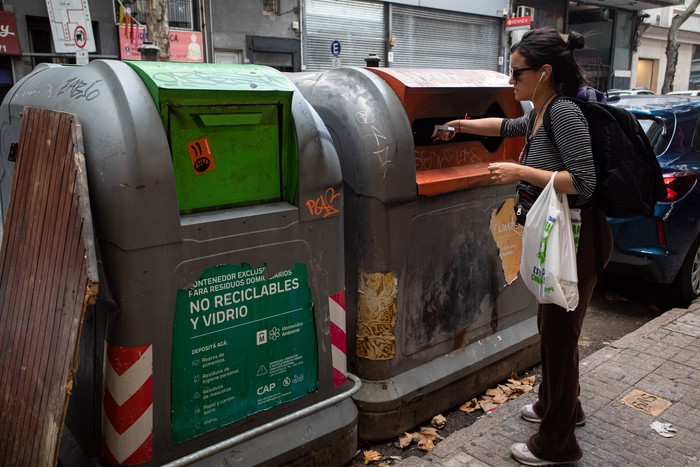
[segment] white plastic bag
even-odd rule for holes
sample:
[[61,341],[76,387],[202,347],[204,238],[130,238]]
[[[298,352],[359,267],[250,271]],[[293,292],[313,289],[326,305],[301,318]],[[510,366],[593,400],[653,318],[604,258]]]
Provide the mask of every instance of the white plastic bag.
[[569,310],[575,309],[579,300],[577,283],[576,250],[570,212],[567,197],[556,193],[553,185],[556,172],[554,172],[549,182],[528,212],[523,231],[520,274],[529,290],[533,293],[540,303],[552,303]]

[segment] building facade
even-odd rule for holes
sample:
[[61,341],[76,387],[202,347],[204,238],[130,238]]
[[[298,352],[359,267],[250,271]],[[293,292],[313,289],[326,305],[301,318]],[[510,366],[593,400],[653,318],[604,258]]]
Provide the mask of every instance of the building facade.
[[[640,36],[638,48],[633,57],[633,82],[635,87],[644,87],[660,94],[663,83],[667,63],[666,48],[668,32],[673,16],[681,12],[690,1],[686,1],[684,5],[646,11],[645,17],[641,27],[642,32]],[[694,90],[700,89],[700,14],[694,13],[681,27],[677,35],[679,45],[677,65],[673,86],[673,91]]]
[[[167,0],[170,29],[171,60],[225,63],[252,63],[272,66],[283,71],[317,71],[341,65],[365,66],[370,55],[380,62],[378,66],[453,68],[474,68],[507,72],[509,46],[521,37],[523,31],[506,31],[506,17],[532,16],[532,27],[551,26],[564,33],[573,29],[586,34],[588,47],[577,53],[593,84],[600,89],[625,88],[636,82],[638,62],[646,57],[633,58],[641,30],[645,32],[644,47],[657,48],[654,25],[644,28],[643,11],[682,4],[682,0],[594,0],[571,2],[564,0],[497,0],[493,2],[465,2],[457,0],[247,0]],[[0,39],[14,41],[9,48],[0,40],[0,93],[4,94],[10,86],[42,62],[79,63],[95,59],[141,59],[138,50],[146,33],[146,0],[0,0],[2,28],[14,28],[14,37],[0,34]],[[692,55],[694,48],[689,43],[682,50],[683,57]],[[662,59],[658,58],[657,68],[663,66]],[[662,15],[661,23],[671,21]]]

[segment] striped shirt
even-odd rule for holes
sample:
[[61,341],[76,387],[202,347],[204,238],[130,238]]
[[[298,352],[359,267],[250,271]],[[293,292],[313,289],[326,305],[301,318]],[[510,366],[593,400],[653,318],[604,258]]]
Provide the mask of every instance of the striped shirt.
[[[545,131],[544,124],[540,126],[534,135],[528,134],[537,114],[533,109],[521,117],[504,120],[501,127],[501,135],[505,137],[513,137],[524,136],[528,138],[529,148],[522,161],[524,165],[549,171],[557,171],[568,170],[572,183],[578,194],[576,198],[575,206],[583,206],[590,203],[596,182],[591,145],[591,141],[587,122],[578,106],[569,100],[557,99],[551,103],[551,127],[556,146],[552,142]],[[562,148],[561,153],[556,147]]]

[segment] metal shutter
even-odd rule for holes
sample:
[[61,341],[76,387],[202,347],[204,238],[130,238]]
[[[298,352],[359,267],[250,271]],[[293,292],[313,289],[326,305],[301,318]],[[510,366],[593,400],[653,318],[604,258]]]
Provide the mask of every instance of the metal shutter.
[[305,29],[306,35],[306,66],[307,71],[315,71],[331,69],[332,64],[331,43],[335,40],[340,41],[341,45],[340,61],[342,66],[366,66],[365,58],[371,53],[377,55],[382,61],[380,66],[386,66],[385,59],[385,25],[384,4],[380,2],[367,2],[355,0],[307,0],[306,5]]
[[503,26],[500,19],[482,16],[394,5],[392,34],[397,44],[393,47],[394,55],[393,67],[415,68],[419,67],[442,68],[466,68],[499,71],[498,60],[500,53],[501,32]]

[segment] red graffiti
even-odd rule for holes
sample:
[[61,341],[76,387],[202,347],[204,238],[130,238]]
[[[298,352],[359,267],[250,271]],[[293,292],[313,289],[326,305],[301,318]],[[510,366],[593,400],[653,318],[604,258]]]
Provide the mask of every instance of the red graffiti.
[[305,203],[311,214],[316,216],[323,215],[324,218],[340,212],[341,211],[333,206],[333,201],[341,194],[335,192],[334,188],[328,188],[324,194],[315,199],[309,200]]

